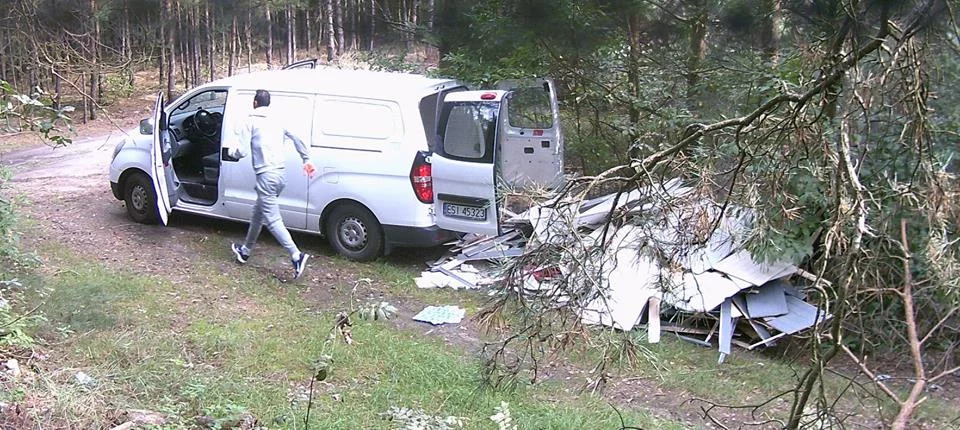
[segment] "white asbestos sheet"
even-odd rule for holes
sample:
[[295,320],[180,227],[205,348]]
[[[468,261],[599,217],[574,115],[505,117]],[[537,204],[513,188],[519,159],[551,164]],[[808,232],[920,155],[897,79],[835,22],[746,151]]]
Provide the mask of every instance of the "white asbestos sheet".
[[761,286],[755,291],[746,292],[745,295],[751,318],[768,317],[781,315],[788,312],[786,296],[784,286],[785,282],[778,280],[773,280]]
[[766,264],[755,262],[749,252],[741,250],[713,265],[713,269],[748,282],[753,285],[762,285],[768,281],[795,273],[798,269],[790,263],[784,262],[779,262],[771,264]]
[[533,234],[535,240],[540,243],[549,244],[559,244],[568,240],[571,233],[570,229],[573,217],[569,215],[567,210],[560,211],[546,207],[534,206],[527,211],[526,215],[534,229]]
[[626,226],[617,231],[608,250],[609,258],[605,265],[603,279],[607,280],[605,293],[589,304],[580,316],[586,324],[602,324],[622,330],[630,330],[635,326],[651,297],[660,297],[657,281],[660,272],[659,265],[650,258],[639,255],[636,246],[641,229],[631,226]]
[[449,271],[457,276],[457,278],[451,277],[443,273],[439,272],[426,271],[421,273],[421,276],[414,279],[416,286],[421,289],[440,288],[447,288],[458,289],[462,288],[469,289],[474,289],[479,288],[479,284],[483,283],[484,279],[478,272],[469,272],[461,269]]
[[706,312],[714,309],[730,297],[742,290],[741,286],[717,272],[707,272],[698,275],[688,272],[682,275],[682,282],[674,283],[664,294],[664,302],[680,310],[690,312]]
[[[813,326],[816,322],[818,312],[818,308],[799,299],[790,295],[786,295],[786,299],[788,311],[786,314],[772,318],[764,318],[765,323],[777,330],[784,333],[791,334],[795,333]],[[826,320],[831,316],[820,313],[821,320]]]

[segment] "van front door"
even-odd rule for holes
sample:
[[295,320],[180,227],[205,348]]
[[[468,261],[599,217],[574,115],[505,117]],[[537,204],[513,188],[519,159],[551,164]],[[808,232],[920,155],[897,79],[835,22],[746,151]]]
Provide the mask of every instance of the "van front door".
[[498,89],[509,92],[504,98],[498,138],[498,157],[497,164],[500,170],[500,178],[505,186],[516,189],[533,186],[551,188],[563,185],[563,154],[564,143],[560,125],[559,110],[556,89],[553,81],[549,79],[533,79],[522,81],[506,81],[498,83]]
[[172,165],[170,161],[172,145],[167,122],[167,117],[164,111],[164,99],[163,92],[159,92],[156,101],[153,119],[154,129],[152,134],[153,140],[151,151],[151,170],[158,214],[163,225],[167,225],[169,216],[174,206],[178,203],[179,199],[177,187],[174,181],[174,174]]
[[439,227],[452,231],[490,235],[499,235],[499,229],[494,160],[497,122],[499,114],[501,92],[491,92],[472,100],[468,91],[448,94],[441,108],[438,126],[437,144],[431,158],[435,216]]

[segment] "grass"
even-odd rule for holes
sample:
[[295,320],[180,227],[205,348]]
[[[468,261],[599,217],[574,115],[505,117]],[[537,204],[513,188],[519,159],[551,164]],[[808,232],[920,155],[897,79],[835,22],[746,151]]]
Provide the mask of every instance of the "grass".
[[[506,401],[518,428],[620,428],[618,414],[598,397],[578,395],[557,384],[526,385],[509,392],[480,389],[479,361],[435,338],[425,337],[418,330],[402,329],[389,322],[355,320],[352,346],[328,337],[337,305],[306,311],[312,306],[299,297],[297,290],[265,274],[243,267],[245,277],[222,276],[216,265],[198,263],[190,269],[189,290],[172,281],[158,277],[114,270],[55,246],[43,246],[47,266],[25,281],[52,293],[34,300],[45,300],[46,321],[42,328],[49,357],[33,382],[21,381],[17,388],[50,407],[34,417],[54,427],[86,428],[110,424],[104,421],[119,407],[157,410],[174,416],[170,428],[192,427],[196,416],[226,419],[246,411],[271,428],[302,428],[307,403],[302,397],[314,372],[314,360],[326,353],[334,357],[328,379],[315,385],[310,428],[397,428],[398,423],[385,420],[383,414],[393,407],[418,409],[431,416],[463,417],[466,429],[497,428],[489,418]],[[412,272],[376,262],[367,268],[357,266],[359,276],[372,276],[389,289],[411,286]],[[685,428],[677,423],[659,421],[640,411],[624,411],[628,424],[649,428]],[[77,372],[85,372],[97,382],[88,388],[75,382]],[[198,250],[214,245],[197,243]]]

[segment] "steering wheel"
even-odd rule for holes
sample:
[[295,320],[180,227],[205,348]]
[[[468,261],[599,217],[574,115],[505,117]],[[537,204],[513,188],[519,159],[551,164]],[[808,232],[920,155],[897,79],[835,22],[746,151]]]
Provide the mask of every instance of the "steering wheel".
[[219,131],[222,115],[218,113],[212,113],[204,109],[198,109],[193,118],[194,124],[198,132],[205,137],[214,137]]

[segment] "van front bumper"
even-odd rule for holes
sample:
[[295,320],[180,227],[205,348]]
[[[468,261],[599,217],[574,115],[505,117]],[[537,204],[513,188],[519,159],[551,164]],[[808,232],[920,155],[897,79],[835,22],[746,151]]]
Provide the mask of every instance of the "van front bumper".
[[442,229],[435,225],[428,227],[416,227],[387,225],[383,225],[384,238],[386,244],[392,247],[433,247],[450,241],[457,238],[458,234],[454,232]]

